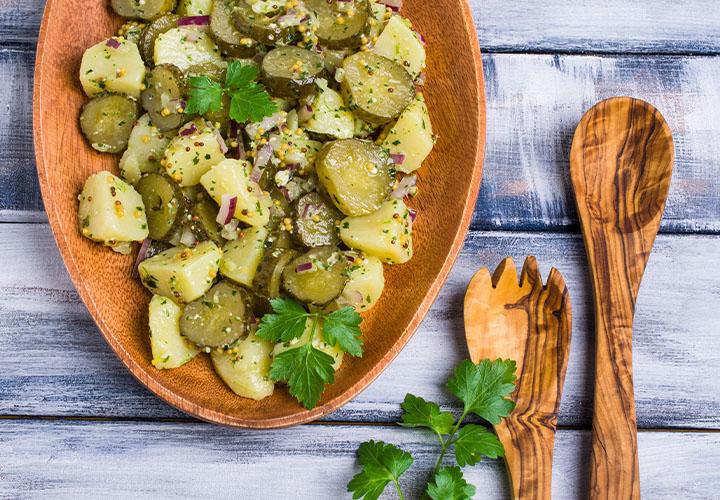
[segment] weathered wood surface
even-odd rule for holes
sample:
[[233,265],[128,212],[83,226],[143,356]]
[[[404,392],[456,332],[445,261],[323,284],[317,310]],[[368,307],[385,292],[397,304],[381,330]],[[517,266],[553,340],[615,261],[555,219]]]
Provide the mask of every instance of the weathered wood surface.
[[[628,94],[645,99],[657,106],[667,119],[675,135],[677,164],[662,228],[666,232],[720,232],[720,141],[716,140],[720,133],[720,94],[717,83],[720,79],[720,58],[707,57],[627,56],[600,57],[592,56],[496,54],[484,56],[488,109],[488,130],[484,179],[473,221],[475,229],[537,230],[544,229],[578,229],[568,174],[568,156],[573,131],[584,111],[597,101],[613,95]],[[0,96],[0,158],[0,221],[28,221],[45,220],[37,185],[32,143],[31,103],[32,53],[28,49],[0,49],[0,78],[6,89]]]
[[[309,425],[269,432],[243,431],[196,423],[85,422],[4,420],[0,426],[0,497],[15,498],[270,498],[333,499],[348,498],[345,485],[359,469],[354,453],[361,442],[371,439],[380,439],[394,443],[413,454],[416,462],[401,482],[408,498],[418,498],[437,455],[437,442],[429,432],[386,426]],[[720,433],[688,433],[642,432],[639,437],[643,499],[715,499],[720,483]],[[561,430],[557,435],[553,487],[555,500],[585,498],[590,435],[587,431]],[[464,468],[466,479],[477,487],[477,498],[508,498],[508,487],[501,461],[485,461],[476,466]],[[395,498],[389,488],[387,498]]]
[[[0,415],[52,415],[145,418],[184,417],[136,383],[116,358],[95,327],[67,277],[48,227],[43,224],[4,224],[0,226],[0,254],[9,265],[0,275],[0,392]],[[669,235],[657,239],[638,301],[634,342],[634,357],[638,419],[641,427],[720,428],[720,378],[708,375],[720,372],[720,339],[715,311],[720,310],[720,237],[708,235],[687,236]],[[527,253],[536,255],[544,274],[554,265],[561,271],[571,291],[574,327],[569,365],[560,416],[560,425],[586,426],[590,423],[593,362],[591,296],[583,247],[580,236],[549,233],[473,232],[467,238],[466,246],[434,307],[408,346],[374,384],[329,418],[343,421],[395,421],[399,415],[399,403],[408,391],[452,405],[456,404],[442,386],[456,363],[467,356],[462,325],[462,303],[465,289],[473,273],[482,266],[494,266],[508,254],[520,262]]]
[[[525,0],[521,2],[509,2],[505,0],[470,0],[482,46],[486,51],[603,52],[703,54],[720,52],[720,4],[714,0],[690,0],[679,2],[674,0],[579,0],[572,2],[561,1]],[[13,46],[22,45],[34,47],[45,0],[24,0],[0,2],[0,43]],[[83,22],[79,14],[78,23]]]
[[475,15],[481,46],[490,51],[580,52],[708,54],[720,52],[720,3],[715,0],[602,0],[555,1],[539,0],[509,1],[505,0],[470,0]]

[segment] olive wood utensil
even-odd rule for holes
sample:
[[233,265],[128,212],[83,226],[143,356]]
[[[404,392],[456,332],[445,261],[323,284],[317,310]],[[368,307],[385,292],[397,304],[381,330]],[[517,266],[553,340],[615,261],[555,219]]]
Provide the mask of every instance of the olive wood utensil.
[[552,269],[544,287],[535,257],[529,256],[524,263],[519,284],[516,267],[511,257],[504,258],[491,277],[488,268],[483,268],[473,276],[465,296],[464,311],[466,338],[472,361],[476,362],[484,358],[510,358],[517,362],[518,383],[513,396],[517,407],[495,429],[505,449],[505,459],[510,477],[513,499],[551,499],[552,457],[556,425],[569,353],[571,330],[571,306],[569,294],[562,276],[558,270]]
[[618,97],[602,101],[587,112],[576,129],[570,155],[570,173],[586,248],[594,291],[596,342],[594,408],[590,486],[590,497],[608,499],[638,499],[640,495],[635,411],[632,372],[632,326],[638,289],[658,230],[671,179],[674,157],[673,141],[670,129],[658,110],[646,102],[628,97]]

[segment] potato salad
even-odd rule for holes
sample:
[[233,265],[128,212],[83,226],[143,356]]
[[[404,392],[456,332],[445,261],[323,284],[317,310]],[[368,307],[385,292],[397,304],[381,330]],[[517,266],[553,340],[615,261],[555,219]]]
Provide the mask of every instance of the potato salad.
[[[80,128],[92,149],[119,157],[117,172],[102,171],[89,177],[79,195],[78,219],[81,235],[123,254],[137,254],[134,275],[150,291],[149,327],[153,367],[174,370],[203,352],[210,355],[218,375],[236,395],[257,400],[270,396],[278,382],[286,382],[292,395],[310,409],[347,354],[362,355],[358,313],[371,309],[380,299],[384,286],[384,266],[407,263],[413,256],[413,226],[416,216],[411,202],[418,189],[415,172],[433,149],[434,137],[422,88],[426,74],[425,40],[399,12],[400,0],[109,0],[113,11],[127,20],[117,33],[85,50],[80,66],[80,83],[88,99],[80,113]],[[317,363],[321,389],[302,386],[294,370],[307,369],[307,363]]]

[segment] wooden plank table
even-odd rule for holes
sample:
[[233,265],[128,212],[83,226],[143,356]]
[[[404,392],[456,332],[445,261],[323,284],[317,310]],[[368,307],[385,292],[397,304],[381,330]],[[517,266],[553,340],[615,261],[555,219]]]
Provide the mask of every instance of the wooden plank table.
[[[612,95],[633,95],[653,102],[667,117],[676,138],[677,162],[667,209],[637,304],[634,349],[642,495],[646,498],[718,498],[720,486],[720,262],[720,57],[720,3],[715,0],[610,0],[540,1],[472,0],[484,57],[488,108],[488,142],[483,186],[465,247],[435,306],[401,355],[372,386],[323,422],[272,432],[239,431],[197,422],[163,403],[133,380],[105,343],[69,281],[47,225],[37,185],[32,146],[31,95],[35,43],[44,1],[40,0],[4,0],[0,5],[0,257],[5,264],[0,280],[0,498],[224,497],[259,498],[344,498],[345,483],[357,469],[353,452],[364,439],[384,439],[414,452],[416,465],[404,482],[414,499],[429,470],[434,451],[431,436],[398,428],[399,403],[407,391],[456,407],[443,385],[455,364],[465,357],[461,315],[462,294],[471,274],[480,266],[494,266],[507,254],[519,261],[534,253],[546,272],[552,264],[562,271],[572,292],[574,316],[573,343],[556,447],[554,498],[580,498],[586,494],[592,395],[592,306],[585,258],[570,190],[567,159],[574,126],[591,103]],[[507,497],[507,486],[501,461],[487,461],[465,472],[482,499]]]

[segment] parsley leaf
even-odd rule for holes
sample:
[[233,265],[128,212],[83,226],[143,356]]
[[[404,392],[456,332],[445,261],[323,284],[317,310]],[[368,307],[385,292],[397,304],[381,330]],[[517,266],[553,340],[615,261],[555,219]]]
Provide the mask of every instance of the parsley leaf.
[[332,346],[337,346],[343,351],[357,357],[362,356],[361,332],[359,326],[362,319],[353,308],[347,307],[328,314],[319,311],[309,312],[301,305],[289,298],[276,298],[271,300],[273,312],[262,316],[256,335],[264,340],[287,343],[299,338],[296,347],[274,357],[269,376],[274,380],[282,380],[287,381],[291,393],[305,408],[312,409],[319,400],[325,385],[334,381],[334,358],[314,346],[312,341],[321,340]]
[[432,429],[436,434],[441,435],[447,434],[451,432],[454,422],[454,418],[452,414],[448,412],[442,412],[437,404],[423,399],[412,394],[407,393],[401,406],[404,411],[400,425],[404,427],[426,427]]
[[443,467],[436,473],[432,481],[428,484],[427,491],[428,496],[434,500],[471,500],[476,491],[475,487],[465,481],[461,469],[455,465],[451,467]]
[[196,76],[189,79],[190,88],[189,93],[189,98],[185,108],[185,113],[192,114],[205,114],[210,110],[216,113],[220,109],[222,102],[223,89],[221,85],[206,76]]
[[229,63],[224,86],[212,80],[207,76],[197,76],[189,79],[190,86],[188,102],[185,109],[185,113],[202,115],[210,111],[217,112],[221,108],[223,95],[228,95],[230,99],[229,117],[240,124],[249,121],[259,121],[277,111],[277,106],[263,86],[255,80],[258,78],[258,69],[253,65],[247,64],[234,60]]
[[455,369],[454,376],[449,379],[447,386],[464,404],[464,413],[472,412],[494,425],[499,424],[502,417],[508,416],[515,406],[513,401],[507,398],[514,391],[516,378],[515,373],[516,365],[514,361],[498,359],[494,361],[485,359],[476,365],[468,360],[462,361]]
[[481,461],[483,457],[493,458],[497,458],[504,455],[504,448],[496,435],[488,431],[485,427],[479,425],[469,424],[460,429],[454,443],[454,450],[457,463],[461,466],[470,465],[474,465]]
[[226,73],[225,87],[230,90],[236,90],[245,87],[258,78],[259,75],[257,66],[250,64],[244,64],[239,61],[232,61],[228,66]]
[[284,298],[276,298],[271,300],[271,304],[275,314],[265,314],[262,318],[256,334],[259,337],[269,341],[278,342],[288,342],[303,335],[305,328],[308,315],[307,311],[300,305],[292,300]]
[[285,351],[274,357],[270,372],[270,378],[276,381],[282,380],[287,382],[289,391],[305,408],[310,409],[314,408],[319,400],[325,385],[334,382],[333,357],[313,347],[311,341],[299,347]]
[[361,444],[358,450],[358,460],[363,467],[362,471],[354,476],[347,486],[348,491],[353,493],[353,499],[375,500],[381,495],[388,483],[392,481],[400,493],[399,478],[413,463],[413,459],[410,454],[391,444],[372,440]]
[[348,306],[330,313],[324,320],[323,325],[323,335],[326,343],[333,346],[338,345],[344,351],[356,357],[361,357],[363,352],[363,343],[360,338],[361,332],[359,325],[362,320],[361,316],[356,312],[354,308]]
[[231,95],[229,117],[240,124],[249,121],[257,122],[277,111],[277,106],[270,96],[260,84],[253,82],[236,90]]

